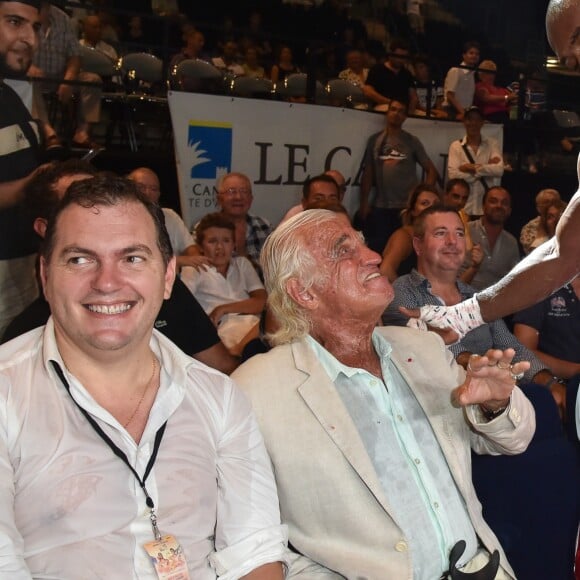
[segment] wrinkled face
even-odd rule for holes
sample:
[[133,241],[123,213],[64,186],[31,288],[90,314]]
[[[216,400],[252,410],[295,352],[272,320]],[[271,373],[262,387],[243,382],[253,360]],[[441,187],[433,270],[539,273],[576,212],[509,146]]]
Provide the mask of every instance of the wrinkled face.
[[317,307],[311,314],[314,320],[318,317],[325,319],[331,316],[343,323],[353,320],[357,325],[360,321],[367,322],[375,322],[393,297],[393,290],[387,278],[381,275],[379,271],[381,257],[366,246],[359,232],[355,231],[344,217],[338,215],[330,221],[307,228],[297,234],[302,235],[304,244],[315,260],[318,280],[310,290]]
[[0,2],[0,78],[10,75],[25,75],[32,61],[33,53],[38,43],[38,32],[40,28],[40,18],[38,10],[29,5],[16,2]]
[[469,66],[475,66],[479,62],[480,56],[480,51],[476,48],[472,47],[466,51],[463,55],[463,61]]
[[414,237],[413,244],[418,257],[419,270],[423,273],[433,271],[458,271],[464,261],[466,249],[465,236],[465,229],[460,217],[455,213],[447,212],[445,213],[435,213],[426,217],[424,225],[425,232],[423,238]]
[[549,7],[546,24],[547,33],[549,42],[561,63],[571,70],[580,70],[580,4],[577,2],[562,2],[560,8]]
[[418,196],[415,202],[411,212],[414,217],[420,215],[424,210],[440,201],[439,197],[431,191],[422,191]]
[[315,181],[310,184],[308,195],[305,199],[303,197],[303,207],[313,203],[324,201],[340,201],[339,190],[335,184],[323,181]]
[[461,184],[455,184],[450,190],[449,192],[445,192],[444,197],[444,204],[454,209],[459,210],[464,208],[468,199],[470,191]]
[[246,216],[250,208],[253,198],[250,183],[244,178],[237,176],[232,176],[223,180],[221,189],[218,193],[217,198],[219,204],[223,212],[227,215],[233,218]]
[[234,234],[229,228],[211,227],[204,231],[203,236],[202,247],[203,255],[207,257],[216,268],[227,267],[231,259],[234,249]]
[[41,258],[41,276],[45,295],[50,305],[58,343],[75,351],[80,351],[92,357],[101,356],[106,352],[142,348],[148,343],[154,322],[164,298],[169,298],[175,274],[174,259],[166,268],[158,246],[155,226],[152,217],[140,203],[128,202],[109,207],[84,208],[74,204],[63,210],[58,219],[53,251],[48,262]]
[[483,214],[489,223],[497,225],[503,225],[511,214],[511,199],[508,193],[501,189],[493,188],[488,191],[483,208]]

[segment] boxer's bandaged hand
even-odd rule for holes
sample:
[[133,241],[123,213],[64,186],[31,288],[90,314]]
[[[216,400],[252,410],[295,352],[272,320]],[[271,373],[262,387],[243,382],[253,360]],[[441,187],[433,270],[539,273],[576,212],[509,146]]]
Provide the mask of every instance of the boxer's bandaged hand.
[[451,328],[457,332],[462,339],[467,333],[483,324],[484,324],[476,296],[472,297],[451,307],[427,305],[420,308],[420,320],[426,324],[438,328]]

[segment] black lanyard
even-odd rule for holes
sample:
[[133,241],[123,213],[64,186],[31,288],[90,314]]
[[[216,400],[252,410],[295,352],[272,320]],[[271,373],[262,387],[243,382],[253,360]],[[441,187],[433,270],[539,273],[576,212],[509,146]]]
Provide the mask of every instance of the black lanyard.
[[152,524],[154,535],[157,540],[161,540],[161,535],[158,529],[154,503],[147,490],[145,483],[155,463],[161,442],[167,425],[167,420],[158,430],[155,437],[153,450],[142,479],[130,463],[126,455],[111,439],[103,430],[89,413],[82,407],[78,403],[71,394],[70,386],[60,366],[55,360],[51,360],[54,369],[74,403],[85,417],[94,430],[109,447],[116,456],[123,461],[133,474],[137,480],[145,495],[147,507],[150,509],[150,519]]

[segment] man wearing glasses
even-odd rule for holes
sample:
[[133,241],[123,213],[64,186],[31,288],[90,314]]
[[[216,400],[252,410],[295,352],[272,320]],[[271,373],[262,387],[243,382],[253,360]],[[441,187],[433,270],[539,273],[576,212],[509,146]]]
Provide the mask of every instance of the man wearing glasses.
[[[235,224],[235,247],[236,255],[247,257],[261,274],[259,266],[259,257],[261,249],[266,239],[273,229],[271,225],[267,220],[249,213],[253,198],[250,179],[244,174],[237,172],[231,172],[218,179],[217,186],[217,199],[221,212]],[[203,267],[207,259],[199,255],[200,265],[195,267]],[[195,233],[196,224],[193,231]]]

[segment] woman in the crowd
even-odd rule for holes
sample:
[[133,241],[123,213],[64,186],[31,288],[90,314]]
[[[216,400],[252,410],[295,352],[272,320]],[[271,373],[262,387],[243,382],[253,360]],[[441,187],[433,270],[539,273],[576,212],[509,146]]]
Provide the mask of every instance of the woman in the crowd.
[[389,239],[383,251],[383,257],[380,268],[381,274],[386,275],[391,283],[401,275],[409,273],[416,264],[416,256],[413,249],[413,223],[417,216],[429,207],[441,202],[439,192],[432,186],[421,182],[410,194],[407,203],[406,208],[402,210],[401,215],[403,226],[396,230]]

